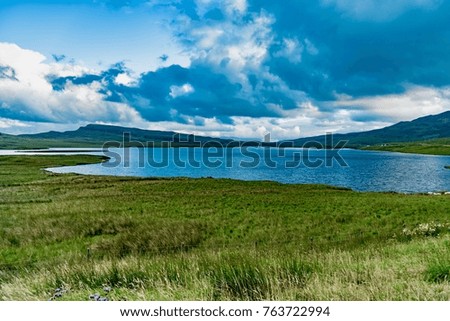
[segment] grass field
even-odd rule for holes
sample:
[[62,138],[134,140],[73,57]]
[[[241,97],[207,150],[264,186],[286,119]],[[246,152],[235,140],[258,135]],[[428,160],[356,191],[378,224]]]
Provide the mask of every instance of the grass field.
[[9,135],[0,133],[0,149],[37,149],[58,148],[62,146],[69,148],[76,148],[91,147],[100,148],[103,144],[100,142],[78,141],[59,140],[53,139],[42,139],[28,138]]
[[217,179],[149,179],[50,174],[40,169],[54,166],[98,162],[100,158],[92,156],[1,156],[0,161],[0,300],[47,300],[53,296],[57,287],[63,290],[57,300],[88,300],[90,295],[97,292],[102,295],[105,285],[113,290],[106,295],[112,300],[450,300],[450,195],[406,195],[391,193],[362,193],[322,185],[285,185],[273,182],[254,182]]
[[411,153],[421,154],[440,155],[450,155],[450,138],[441,138],[425,141],[414,142],[404,143],[392,143],[380,145],[367,146],[361,149],[369,150],[390,151],[394,152]]

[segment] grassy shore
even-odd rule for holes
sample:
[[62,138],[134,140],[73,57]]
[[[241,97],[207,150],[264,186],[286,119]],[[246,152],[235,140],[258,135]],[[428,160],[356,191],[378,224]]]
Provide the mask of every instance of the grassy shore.
[[22,150],[37,149],[58,148],[62,146],[69,148],[101,148],[102,144],[101,142],[79,141],[74,140],[72,141],[68,140],[46,139],[41,139],[21,137],[4,134],[0,133],[0,149],[24,149]]
[[321,185],[285,185],[273,182],[251,182],[220,179],[149,179],[50,174],[40,169],[45,167],[97,162],[100,158],[92,156],[4,156],[0,157],[0,300],[46,300],[53,296],[57,287],[62,289],[60,300],[88,300],[90,294],[102,292],[105,286],[113,288],[107,295],[111,300],[450,300],[450,232],[449,228],[450,196],[406,195],[391,193],[363,193]]
[[363,147],[362,149],[367,150],[373,150],[386,151],[408,153],[422,154],[437,155],[443,155],[450,156],[450,138],[443,138],[439,139],[436,139],[425,141],[402,143],[393,143]]

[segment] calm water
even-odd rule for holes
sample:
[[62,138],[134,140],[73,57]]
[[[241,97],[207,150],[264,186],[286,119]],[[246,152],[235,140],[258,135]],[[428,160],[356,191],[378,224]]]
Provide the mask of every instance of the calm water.
[[[318,183],[346,187],[360,191],[392,191],[409,193],[439,191],[450,191],[450,170],[443,167],[450,164],[450,157],[352,150],[343,150],[339,152],[342,158],[348,166],[342,166],[323,150],[310,150],[309,159],[317,167],[306,166],[305,161],[292,163],[296,155],[304,156],[302,151],[298,149],[284,149],[284,155],[279,155],[280,151],[274,149],[250,148],[245,155],[238,149],[221,150],[228,155],[205,155],[205,151],[201,149],[163,149],[159,148],[138,150],[133,148],[126,150],[113,150],[109,155],[111,160],[103,164],[87,165],[49,169],[58,173],[72,173],[102,175],[134,176],[147,177],[203,177],[226,178],[245,180],[270,180],[285,183]],[[150,159],[156,162],[166,161],[163,167],[148,164]],[[190,159],[190,164],[182,165]],[[274,160],[272,165],[269,160]],[[328,166],[324,163],[328,160]]]

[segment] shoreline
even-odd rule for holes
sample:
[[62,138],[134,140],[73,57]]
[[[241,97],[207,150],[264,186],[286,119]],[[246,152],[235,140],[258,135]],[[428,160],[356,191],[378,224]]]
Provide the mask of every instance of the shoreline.
[[[67,166],[58,166],[41,169],[49,173],[58,175],[73,174],[85,176],[108,177],[118,177],[157,180],[175,180],[179,179],[186,180],[200,180],[205,179],[224,180],[242,182],[251,182],[255,183],[260,182],[269,182],[282,185],[293,186],[297,185],[302,186],[306,185],[317,186],[324,186],[340,190],[346,190],[358,193],[383,193],[405,195],[449,195],[450,191],[443,190],[441,191],[406,192],[388,190],[384,191],[368,190],[359,190],[344,186],[322,183],[293,183],[281,182],[274,180],[264,179],[266,180],[250,180],[234,178],[205,176],[200,177],[178,176],[150,176],[128,175],[95,174],[71,173],[72,172],[62,173],[52,171],[51,168],[63,168]],[[95,156],[97,157],[101,157],[101,162],[98,162],[98,164],[106,162],[111,158],[107,156]],[[97,163],[89,163],[77,164],[76,166],[88,165]],[[445,167],[450,169],[450,165]],[[61,155],[64,156],[72,156],[70,155]]]
[[[349,190],[360,193],[393,193],[401,195],[448,195],[449,190],[444,188],[440,189],[415,191],[387,190],[374,190],[353,188],[348,186],[339,185],[335,185],[331,182],[292,182],[278,181],[274,179],[254,179],[250,180],[246,179],[231,177],[214,177],[210,175],[206,175],[197,177],[183,175],[175,176],[156,176],[136,175],[101,173],[94,173],[60,172],[56,169],[67,167],[68,165],[64,165],[60,166],[49,166],[42,168],[45,172],[53,174],[73,174],[86,176],[109,177],[124,177],[144,179],[155,179],[160,180],[169,179],[190,179],[194,180],[199,179],[210,179],[221,180],[219,179],[250,182],[271,182],[284,185],[321,185],[344,190]],[[47,155],[51,157],[56,156],[64,156],[74,157],[79,155],[83,155],[83,153],[78,154],[76,150],[66,151],[70,154],[63,154],[53,155],[63,151],[61,150],[55,150],[48,153],[43,153],[43,155],[34,155],[25,153],[21,155],[8,155],[11,156],[45,156]],[[88,155],[93,157],[97,157],[100,161],[96,162],[86,162],[69,165],[72,166],[79,166],[105,163],[112,158],[104,155]],[[445,166],[445,168],[450,168],[450,166]],[[83,150],[82,152],[91,152]],[[75,151],[72,155],[71,153]]]

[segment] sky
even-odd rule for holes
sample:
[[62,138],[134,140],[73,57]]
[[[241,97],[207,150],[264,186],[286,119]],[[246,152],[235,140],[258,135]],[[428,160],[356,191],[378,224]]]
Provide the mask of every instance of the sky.
[[90,123],[109,124],[159,130],[170,130],[213,136],[261,139],[269,132],[274,139],[298,138],[333,132],[341,133],[368,130],[450,110],[450,1],[436,0],[320,0],[316,1],[300,0],[271,1],[267,0],[78,0],[0,0],[0,132],[12,134],[72,130]]

